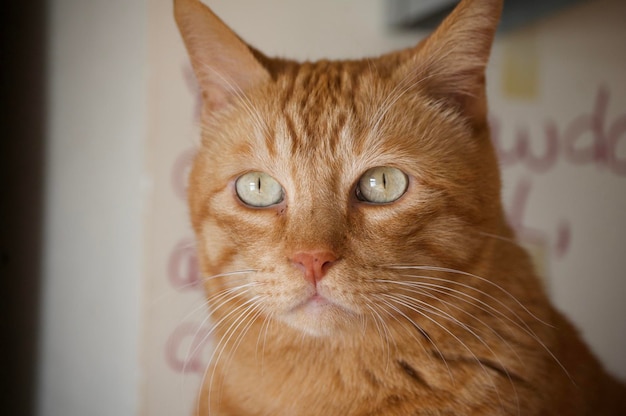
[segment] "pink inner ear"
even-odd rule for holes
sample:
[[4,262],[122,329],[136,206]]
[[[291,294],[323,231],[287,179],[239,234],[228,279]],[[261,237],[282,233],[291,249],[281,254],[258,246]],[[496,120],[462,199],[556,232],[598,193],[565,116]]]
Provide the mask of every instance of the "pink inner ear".
[[205,105],[211,109],[222,106],[234,97],[245,94],[247,90],[268,81],[270,77],[267,71],[260,62],[256,60],[249,47],[207,7],[197,0],[175,0],[175,13],[177,24],[191,60],[192,66],[201,89]]

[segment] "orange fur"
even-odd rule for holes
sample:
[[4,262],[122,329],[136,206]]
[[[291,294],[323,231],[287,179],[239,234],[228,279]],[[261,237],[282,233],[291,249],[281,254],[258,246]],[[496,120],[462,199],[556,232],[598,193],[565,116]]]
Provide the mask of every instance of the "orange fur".
[[[626,415],[626,388],[606,374],[569,323],[552,307],[532,269],[527,255],[516,243],[501,208],[499,171],[487,128],[484,71],[501,8],[500,0],[464,0],[436,31],[418,46],[371,60],[302,62],[267,58],[244,43],[207,8],[196,0],[175,0],[175,15],[204,96],[202,144],[189,179],[189,203],[216,341],[216,352],[207,371],[198,403],[197,415],[474,415],[497,414],[528,415]],[[405,172],[409,187],[399,199],[386,204],[370,204],[358,199],[354,189],[362,173],[376,166],[390,166]],[[266,172],[283,187],[283,200],[265,208],[253,208],[239,200],[233,184],[243,173]],[[302,253],[327,253],[331,261],[317,283],[303,277]],[[318,307],[311,296],[317,292],[326,300]]]

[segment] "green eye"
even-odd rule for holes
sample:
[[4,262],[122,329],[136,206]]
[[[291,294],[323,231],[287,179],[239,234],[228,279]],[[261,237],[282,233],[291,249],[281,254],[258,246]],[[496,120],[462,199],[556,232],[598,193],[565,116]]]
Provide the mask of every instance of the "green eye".
[[377,204],[381,204],[393,202],[400,198],[406,191],[408,184],[408,179],[407,175],[397,168],[382,166],[384,167],[375,167],[368,170],[363,174],[359,180],[356,191],[357,198],[363,201]]
[[235,182],[236,192],[240,200],[246,204],[253,207],[268,207],[276,204],[282,201],[284,197],[284,191],[281,185],[272,177],[262,172],[249,172],[239,177]]

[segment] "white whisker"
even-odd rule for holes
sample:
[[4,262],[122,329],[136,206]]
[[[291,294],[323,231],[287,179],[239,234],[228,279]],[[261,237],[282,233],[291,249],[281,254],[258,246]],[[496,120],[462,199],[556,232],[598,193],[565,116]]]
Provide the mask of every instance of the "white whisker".
[[[396,297],[398,296],[383,293],[377,296],[382,296],[417,313],[437,326],[458,342],[473,358],[480,367],[492,386],[498,397],[501,406],[504,406],[502,399],[494,381],[487,370],[484,365],[469,347],[457,336],[451,331],[435,319],[429,316],[427,312],[433,313],[429,306],[426,309],[407,302],[412,301],[416,301],[412,298],[404,296],[408,299],[406,300]],[[450,320],[463,328],[463,324],[451,316]],[[440,317],[446,317],[444,315]]]
[[385,350],[385,344],[387,347],[387,357],[386,368],[388,368],[391,358],[390,359],[391,354],[390,335],[384,321],[380,315],[367,299],[365,302],[366,307],[372,311],[375,325],[379,334],[381,341],[383,341],[383,353]]
[[[499,290],[520,306],[523,310],[536,320],[541,323],[552,328],[555,328],[548,323],[540,319],[529,310],[514,296],[500,285],[483,277],[470,273],[458,270],[443,267],[431,266],[417,266],[391,265],[393,266],[386,266],[391,269],[406,269],[421,270],[452,273],[458,274],[477,279]],[[490,297],[497,301],[495,298],[483,291],[480,292]]]
[[[412,319],[398,308],[390,302],[384,299],[380,298],[378,299],[387,306],[392,309],[406,320],[417,329],[420,333],[425,334],[424,330]],[[451,380],[454,384],[454,378],[450,368],[444,356],[437,346],[435,342],[428,336],[424,335],[429,342],[433,347],[445,365]],[[419,339],[415,336],[414,331],[409,331],[416,340],[424,350],[426,352],[428,352]],[[389,313],[390,316],[398,322],[400,323],[400,321],[394,314]],[[426,355],[432,360],[430,353]]]
[[[538,343],[551,357],[556,362],[572,383],[576,384],[565,367],[560,361],[523,319],[508,306],[498,299],[488,293],[473,286],[452,280],[429,276],[403,275],[406,277],[410,277],[444,282],[457,285],[477,292],[495,302],[513,315],[520,322],[523,327],[486,303],[474,298],[485,306],[497,313],[514,324]],[[486,283],[502,292],[514,302],[525,312],[535,320],[540,323],[551,328],[555,327],[537,317],[514,296],[499,285],[483,277],[470,273],[458,270],[448,268],[433,266],[425,266],[421,265],[417,266],[401,265],[388,265],[384,268],[399,270],[416,270],[442,272],[458,274],[474,278],[481,282]],[[461,294],[464,292],[457,292]]]
[[[205,385],[209,369],[213,366],[213,370],[211,376],[208,393],[208,402],[209,410],[210,412],[211,400],[211,388],[216,367],[212,364],[214,360],[216,352],[221,349],[220,348],[225,339],[221,337],[211,356],[209,359],[209,363],[203,375],[201,384]],[[243,308],[246,308],[244,312],[250,309],[250,303],[254,304],[260,296],[256,296],[250,299],[249,299],[242,304],[234,308],[219,320],[213,327],[210,332],[212,332],[216,329],[227,319],[231,316],[236,313]],[[232,323],[225,333],[225,337],[231,329],[233,324]],[[200,403],[198,402],[196,411],[199,413]],[[235,318],[236,322],[239,318]]]

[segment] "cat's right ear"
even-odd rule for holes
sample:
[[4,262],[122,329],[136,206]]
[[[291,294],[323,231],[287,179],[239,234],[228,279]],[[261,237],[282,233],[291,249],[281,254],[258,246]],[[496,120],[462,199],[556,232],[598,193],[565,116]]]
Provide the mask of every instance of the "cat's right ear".
[[403,68],[404,73],[408,72],[427,93],[438,100],[446,103],[457,109],[477,125],[485,126],[487,113],[485,83],[485,71],[501,13],[503,4],[503,0],[462,0],[432,34],[410,52],[408,61]]
[[190,58],[192,66],[201,89],[204,103],[208,110],[218,109],[228,103],[232,98],[245,94],[246,90],[270,80],[270,75],[260,62],[256,60],[249,47],[206,6],[198,0],[174,0],[174,13],[177,24]]

